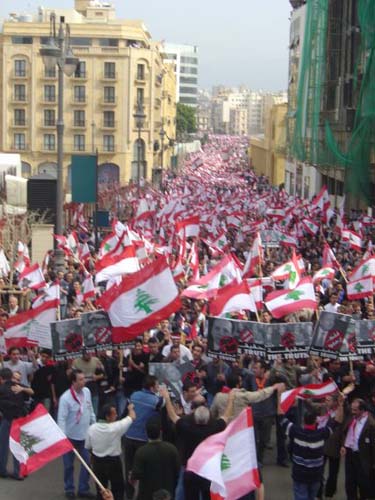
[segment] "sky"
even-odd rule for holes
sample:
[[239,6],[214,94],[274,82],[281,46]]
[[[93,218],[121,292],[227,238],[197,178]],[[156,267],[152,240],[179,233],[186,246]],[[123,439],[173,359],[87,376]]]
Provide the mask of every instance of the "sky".
[[[289,0],[112,0],[115,6],[118,18],[129,19],[142,19],[155,40],[163,40],[173,43],[184,43],[199,46],[199,86],[207,89],[215,85],[237,86],[244,85],[252,89],[277,90],[287,90],[289,19],[291,9]],[[13,0],[10,4],[5,0],[0,2],[0,18],[4,18],[11,12],[35,12],[40,4],[47,7],[73,8],[75,0]]]

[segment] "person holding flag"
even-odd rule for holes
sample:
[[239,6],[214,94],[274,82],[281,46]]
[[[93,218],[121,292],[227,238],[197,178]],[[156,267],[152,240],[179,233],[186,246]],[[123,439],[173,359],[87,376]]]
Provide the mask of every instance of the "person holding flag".
[[[93,408],[90,391],[85,385],[85,374],[80,370],[74,370],[71,375],[71,386],[61,397],[59,401],[58,416],[58,424],[60,428],[83,458],[89,464],[89,451],[84,447],[86,435],[90,425],[96,422],[95,414]],[[64,471],[64,482],[65,496],[68,498],[75,498],[74,477],[74,460],[75,454],[71,451],[63,455]],[[89,475],[86,469],[82,466],[79,478],[78,495],[81,498],[95,498],[94,494],[90,492],[89,481]]]

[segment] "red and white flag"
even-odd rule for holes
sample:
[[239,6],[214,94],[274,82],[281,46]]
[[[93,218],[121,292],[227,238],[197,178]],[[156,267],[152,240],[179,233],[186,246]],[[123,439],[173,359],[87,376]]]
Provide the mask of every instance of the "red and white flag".
[[373,280],[372,276],[368,276],[357,280],[347,282],[347,296],[349,300],[357,300],[373,296]]
[[375,257],[370,257],[366,259],[362,259],[362,260],[351,273],[348,277],[350,281],[353,281],[361,279],[368,276],[373,276],[371,277],[375,278]]
[[180,308],[181,304],[172,274],[165,257],[161,257],[139,271],[128,276],[105,292],[98,302],[108,312],[112,326],[112,335],[114,343],[118,343],[135,338],[136,336],[153,327],[160,321],[167,318]]
[[256,272],[258,266],[261,266],[263,257],[262,245],[260,235],[261,234],[257,233],[249,253],[242,273],[243,277],[252,277]]
[[38,307],[27,311],[16,314],[15,316],[9,317],[6,323],[6,331],[4,335],[7,350],[11,347],[30,347],[37,346],[52,349],[52,343],[50,329],[50,323],[54,322],[57,318],[56,309],[56,301],[52,300],[44,303]]
[[345,230],[347,231],[342,231],[342,238],[344,241],[348,241],[350,247],[358,252],[362,252],[363,243],[361,235],[355,232],[350,230]]
[[86,301],[90,298],[92,298],[96,296],[96,290],[94,284],[93,279],[91,275],[87,275],[84,280],[81,287],[81,293],[77,295],[76,299],[77,299],[78,304],[80,304]]
[[46,287],[47,285],[45,281],[43,273],[38,263],[33,265],[33,266],[25,268],[19,276],[19,280],[18,284],[21,289],[31,289],[35,290]]
[[257,462],[252,412],[251,408],[247,408],[220,433],[214,434],[206,439],[197,447],[187,463],[187,470],[211,481],[211,500],[233,500],[241,497],[260,487],[260,481]]
[[54,302],[49,306],[57,308],[60,304],[60,286],[57,284],[52,284],[43,290],[43,293],[42,293],[36,297],[32,304],[32,309],[36,309],[40,306],[47,302]]
[[191,237],[195,237],[199,236],[200,220],[199,216],[193,216],[183,220],[177,221],[175,225],[177,234],[181,239],[184,235],[186,238]]
[[330,206],[330,200],[327,188],[326,186],[323,186],[318,194],[312,202],[311,205],[318,208],[322,211],[327,211]]
[[262,279],[248,279],[246,280],[249,286],[250,292],[252,296],[254,299],[257,310],[260,311],[263,307],[263,288]]
[[10,431],[9,446],[12,453],[20,464],[20,476],[24,477],[41,468],[53,460],[73,450],[73,445],[58,426],[43,405],[39,404],[32,413],[24,417],[13,420]]
[[0,277],[7,277],[9,274],[11,269],[10,268],[9,262],[5,255],[3,248],[0,248]]
[[331,280],[333,279],[335,275],[335,271],[333,268],[327,267],[323,267],[314,274],[313,278],[313,282],[315,283],[320,281],[324,279]]
[[333,268],[337,270],[340,270],[341,268],[340,264],[339,264],[333,251],[330,247],[328,243],[324,243],[323,254],[323,258],[322,267],[325,268]]
[[119,255],[115,255],[112,253],[106,255],[95,264],[96,274],[95,279],[97,283],[118,277],[125,274],[130,274],[136,272],[140,269],[138,259],[136,256],[136,251],[133,246],[129,246]]
[[311,384],[299,387],[286,391],[281,394],[280,401],[280,406],[285,414],[294,404],[297,398],[310,399],[323,399],[327,396],[331,395],[339,390],[335,382],[331,380],[321,384]]
[[319,229],[319,224],[316,223],[316,222],[309,218],[306,218],[301,220],[301,222],[304,229],[306,231],[311,235],[314,236],[318,233]]
[[222,316],[228,313],[241,311],[242,310],[248,310],[254,312],[257,310],[253,296],[250,293],[249,287],[246,281],[244,281],[239,284],[235,283],[218,290],[217,296],[210,304],[210,315],[215,316]]
[[316,310],[317,304],[313,283],[310,278],[303,278],[293,290],[277,291],[268,294],[265,301],[265,305],[272,315],[273,317],[278,319],[305,308]]

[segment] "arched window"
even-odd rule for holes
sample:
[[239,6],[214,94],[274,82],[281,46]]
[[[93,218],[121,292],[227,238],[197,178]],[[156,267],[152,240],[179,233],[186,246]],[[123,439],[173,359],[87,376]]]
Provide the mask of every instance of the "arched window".
[[38,167],[38,173],[41,174],[47,174],[51,176],[56,179],[57,179],[57,164],[53,162],[43,162],[45,163],[41,163]]
[[119,171],[119,166],[113,163],[104,163],[98,166],[98,184],[109,184],[118,183],[120,178]]
[[21,164],[21,170],[22,176],[28,178],[31,176],[32,168],[30,164],[28,162],[22,161]]

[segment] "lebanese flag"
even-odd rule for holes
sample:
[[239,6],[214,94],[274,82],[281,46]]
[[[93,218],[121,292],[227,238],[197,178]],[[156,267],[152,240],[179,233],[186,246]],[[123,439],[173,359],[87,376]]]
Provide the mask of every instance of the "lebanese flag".
[[335,270],[332,268],[328,267],[324,267],[317,271],[312,278],[314,283],[318,282],[324,279],[332,280],[333,279],[335,274]]
[[260,481],[257,462],[252,410],[248,407],[221,432],[208,437],[197,447],[187,463],[187,470],[211,481],[211,500],[233,500],[241,497],[260,487]]
[[275,291],[267,295],[265,302],[267,308],[274,318],[278,319],[305,308],[316,310],[317,306],[313,283],[310,278],[306,277],[301,280],[296,287],[292,290]]
[[36,297],[32,304],[32,309],[36,309],[40,306],[47,302],[52,302],[55,304],[50,306],[57,308],[60,304],[60,287],[57,283],[45,288],[42,294]]
[[235,281],[239,284],[242,280],[240,270],[231,255],[226,255],[217,265],[212,268],[210,272],[205,275],[198,280],[193,282],[182,292],[181,296],[192,298],[198,300],[205,299],[209,299],[215,296],[218,289],[228,285]]
[[280,207],[275,207],[273,208],[268,208],[266,211],[266,216],[280,220],[281,220],[285,218],[285,209]]
[[239,284],[236,283],[225,287],[219,290],[215,299],[210,304],[210,314],[213,316],[222,316],[227,313],[240,311],[241,310],[248,310],[254,312],[257,310],[253,296],[250,293],[249,287],[246,281],[244,281]]
[[23,260],[25,264],[25,266],[30,266],[31,260],[30,262],[30,257],[29,250],[27,245],[20,241],[18,241],[17,251],[19,256],[19,257],[23,257]]
[[225,231],[221,231],[217,237],[212,241],[212,245],[211,246],[215,247],[218,251],[223,252],[224,252],[229,243],[225,234]]
[[73,450],[73,445],[65,435],[42,404],[38,404],[34,411],[25,417],[13,419],[10,431],[9,446],[11,451],[14,456],[20,463],[20,475],[24,477],[41,468],[53,460]]
[[58,304],[55,300],[51,300],[44,303],[37,307],[8,318],[6,322],[6,331],[4,335],[7,350],[11,347],[31,347],[36,346],[48,348],[52,348],[52,342],[50,336],[46,331],[50,323],[56,321],[56,309]]
[[251,249],[248,255],[242,274],[243,277],[250,277],[254,275],[256,270],[256,266],[261,266],[263,257],[262,247],[260,235],[261,234],[257,233],[252,245]]
[[373,280],[372,276],[367,276],[367,277],[352,281],[347,283],[347,296],[349,300],[357,300],[362,299],[366,297],[371,297],[373,294]]
[[118,245],[120,241],[120,238],[116,235],[118,234],[113,233],[106,237],[102,242],[100,246],[99,253],[99,258],[101,258],[115,250]]
[[167,318],[181,307],[178,290],[175,284],[172,273],[164,256],[159,258],[147,265],[139,271],[128,276],[119,283],[108,289],[98,301],[101,307],[108,312],[111,321],[113,342],[118,343],[132,339],[153,327],[160,321]]
[[93,280],[91,275],[87,275],[89,276],[86,276],[82,284],[81,290],[82,292],[81,294],[77,295],[77,300],[78,304],[80,304],[91,298],[96,296],[96,290],[94,285]]
[[180,238],[197,237],[199,234],[199,230],[200,220],[199,216],[193,216],[175,223],[176,232]]
[[325,268],[327,267],[337,269],[335,270],[339,270],[342,268],[337,260],[335,255],[328,243],[324,243],[323,254],[323,260],[322,267]]
[[25,268],[19,276],[19,280],[18,284],[21,289],[26,289],[26,288],[35,290],[46,287],[47,285],[45,281],[43,273],[38,263],[35,263],[33,266]]
[[369,276],[375,277],[375,257],[370,257],[362,260],[358,265],[351,273],[348,278],[352,282],[356,280]]
[[199,258],[197,246],[195,240],[194,242],[191,246],[190,254],[188,259],[190,270],[191,268],[192,274],[192,279],[194,280],[198,280],[199,278]]
[[315,223],[312,219],[306,218],[301,221],[303,227],[310,235],[314,236],[318,233],[319,229],[319,225]]
[[292,236],[280,231],[280,235],[279,240],[280,244],[288,247],[292,247],[296,248],[297,246],[297,239]]
[[[346,231],[349,244],[349,246],[358,252],[362,252],[363,242],[361,236],[353,231],[349,230]],[[345,240],[344,235],[344,230],[342,233],[342,239]]]
[[321,384],[311,384],[299,387],[286,391],[281,394],[280,401],[280,405],[283,412],[285,413],[293,406],[295,402],[297,397],[305,399],[323,399],[327,396],[331,395],[339,390],[336,384],[332,379],[326,382]]
[[0,276],[3,277],[7,277],[9,274],[11,269],[10,268],[9,262],[5,255],[3,248],[0,248]]
[[89,247],[87,243],[87,241],[79,246],[79,258],[81,262],[84,262],[91,257],[91,255]]
[[288,287],[291,288],[295,288],[295,287],[299,281],[301,273],[300,266],[294,251],[293,252],[292,260],[283,265],[278,267],[270,276],[276,281],[282,281],[288,279]]
[[326,186],[323,186],[320,191],[311,204],[313,207],[317,207],[318,208],[322,211],[327,211],[330,205],[330,200],[327,188]]
[[129,274],[137,272],[139,269],[139,262],[136,256],[136,251],[133,246],[129,246],[119,255],[114,255],[112,254],[106,255],[95,264],[96,274],[95,279],[97,283],[111,279],[124,274]]
[[262,309],[263,307],[263,288],[262,279],[247,279],[246,281],[249,287],[250,292],[255,302],[256,307],[258,311]]

